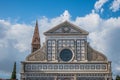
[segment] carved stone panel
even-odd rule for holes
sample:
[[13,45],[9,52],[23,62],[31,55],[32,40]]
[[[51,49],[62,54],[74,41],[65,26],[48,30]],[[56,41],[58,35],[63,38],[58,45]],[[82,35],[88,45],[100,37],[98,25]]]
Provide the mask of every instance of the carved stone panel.
[[27,57],[27,60],[30,61],[42,61],[46,60],[46,54],[43,52],[39,50],[40,51],[35,51],[37,52],[33,53]]

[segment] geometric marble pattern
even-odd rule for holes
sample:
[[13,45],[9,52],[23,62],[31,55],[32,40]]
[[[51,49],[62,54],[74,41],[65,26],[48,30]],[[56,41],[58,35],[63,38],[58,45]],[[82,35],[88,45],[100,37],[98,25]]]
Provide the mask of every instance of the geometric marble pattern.
[[88,40],[87,42],[87,37],[89,33],[85,30],[81,29],[80,27],[73,24],[67,21],[57,25],[51,29],[45,32],[44,33],[45,37],[46,35],[45,42],[41,47],[40,40],[38,27],[38,23],[36,21],[36,24],[31,46],[32,46],[31,52],[26,58],[26,60],[21,62],[21,68],[22,66],[21,73],[21,80],[112,80],[111,61],[108,61],[107,57],[102,53],[94,49],[90,46]]

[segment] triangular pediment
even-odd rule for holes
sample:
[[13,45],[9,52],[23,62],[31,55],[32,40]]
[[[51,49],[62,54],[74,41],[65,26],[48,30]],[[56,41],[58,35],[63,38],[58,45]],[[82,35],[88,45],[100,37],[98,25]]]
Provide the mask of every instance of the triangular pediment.
[[56,26],[49,30],[44,33],[46,35],[50,35],[50,34],[54,35],[58,34],[56,35],[61,34],[74,34],[78,35],[76,34],[83,35],[81,34],[86,35],[90,34],[88,32],[73,24],[67,21],[64,22]]

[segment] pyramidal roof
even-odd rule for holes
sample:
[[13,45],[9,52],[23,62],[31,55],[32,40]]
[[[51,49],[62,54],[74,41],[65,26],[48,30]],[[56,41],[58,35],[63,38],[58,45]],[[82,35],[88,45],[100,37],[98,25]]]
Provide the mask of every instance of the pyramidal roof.
[[38,25],[38,21],[36,21],[35,29],[34,30],[34,34],[32,40],[32,44],[40,44],[40,40],[39,31]]
[[63,35],[61,34],[70,35],[88,35],[89,33],[89,32],[80,28],[80,27],[73,24],[67,21],[63,21],[65,22],[59,24],[51,29],[47,30],[49,31],[44,32],[44,35]]

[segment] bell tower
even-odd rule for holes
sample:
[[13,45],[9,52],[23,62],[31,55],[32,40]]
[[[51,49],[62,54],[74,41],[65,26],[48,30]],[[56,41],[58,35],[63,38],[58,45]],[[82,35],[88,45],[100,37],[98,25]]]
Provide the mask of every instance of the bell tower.
[[36,19],[36,23],[34,31],[34,35],[33,36],[31,46],[32,44],[32,48],[31,52],[33,52],[39,49],[40,49],[41,46],[40,41],[39,30],[38,25],[38,21]]

